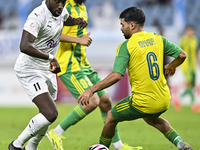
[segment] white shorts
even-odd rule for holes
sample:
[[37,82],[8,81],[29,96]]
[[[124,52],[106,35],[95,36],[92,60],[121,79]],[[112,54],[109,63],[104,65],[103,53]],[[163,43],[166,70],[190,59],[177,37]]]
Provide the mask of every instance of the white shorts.
[[36,96],[37,96],[43,93],[49,92],[53,100],[56,100],[57,96],[57,87],[56,74],[51,73],[50,71],[46,71],[29,69],[24,69],[20,71],[19,70],[15,70],[16,75],[26,92],[29,96],[32,101]]

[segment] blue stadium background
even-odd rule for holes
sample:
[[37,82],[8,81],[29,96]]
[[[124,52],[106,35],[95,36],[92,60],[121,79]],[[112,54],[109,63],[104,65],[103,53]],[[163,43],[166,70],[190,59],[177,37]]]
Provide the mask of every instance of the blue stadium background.
[[[164,25],[169,26],[173,24],[173,17],[175,9],[180,8],[184,16],[185,23],[187,24],[191,24],[195,26],[197,30],[197,34],[200,39],[200,26],[199,28],[200,21],[200,17],[199,13],[200,7],[200,1],[198,0],[116,0],[110,0],[115,9],[116,12],[120,12],[126,8],[130,6],[137,6],[143,9],[147,17],[146,24],[144,25],[149,26],[154,25],[155,19],[158,19],[162,25]],[[41,4],[42,0],[5,0],[7,1],[1,0],[0,3],[0,22],[1,24],[8,20],[10,16],[14,13],[15,17],[19,18],[20,19],[25,20],[28,14],[37,6]],[[106,1],[110,1],[108,0],[87,0],[86,5],[88,9],[89,10],[96,5],[100,7],[101,5],[102,7],[105,2]],[[177,7],[174,7],[173,3],[177,3]],[[90,22],[89,26],[91,27],[92,25]],[[103,8],[102,11],[104,11]],[[90,18],[90,13],[89,16]]]

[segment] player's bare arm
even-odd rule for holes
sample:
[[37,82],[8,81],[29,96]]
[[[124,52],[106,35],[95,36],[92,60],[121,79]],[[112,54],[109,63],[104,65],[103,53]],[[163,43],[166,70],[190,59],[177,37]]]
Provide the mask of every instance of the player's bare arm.
[[50,58],[49,56],[52,55],[47,53],[46,53],[36,48],[33,43],[35,40],[37,38],[28,32],[24,30],[23,30],[20,46],[20,51],[23,53],[27,54],[27,55],[43,59],[48,60],[49,58],[50,62],[50,68],[49,70],[54,73],[56,73],[60,72],[60,67],[55,57]]
[[63,34],[61,34],[60,41],[63,42],[73,43],[77,43],[81,45],[87,46],[91,46],[90,45],[92,42],[92,38],[90,37],[91,31],[85,35],[81,37],[74,37]]
[[169,64],[165,65],[165,74],[170,74],[168,75],[173,76],[176,70],[176,66],[177,67],[182,64],[187,56],[187,54],[182,50],[178,57],[175,59]]
[[89,24],[82,18],[75,18],[70,15],[69,15],[68,19],[64,22],[64,25],[67,26],[79,25],[79,28],[84,28]]
[[121,74],[116,72],[113,72],[111,73],[104,79],[100,82],[96,84],[87,90],[82,93],[79,97],[78,99],[78,103],[80,102],[83,106],[85,103],[85,105],[89,104],[89,100],[95,92],[97,92],[109,87],[118,82],[122,77],[122,75]]

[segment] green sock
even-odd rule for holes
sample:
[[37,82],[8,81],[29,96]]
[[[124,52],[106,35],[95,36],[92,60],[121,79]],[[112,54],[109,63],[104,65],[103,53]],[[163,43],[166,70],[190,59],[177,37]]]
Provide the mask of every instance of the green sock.
[[118,131],[118,124],[115,129],[115,134],[112,139],[112,143],[116,142],[120,140],[120,137]]
[[72,125],[76,124],[78,122],[84,118],[87,114],[87,112],[79,105],[75,107],[72,111],[60,124],[61,128],[65,131]]
[[167,133],[164,134],[166,138],[176,146],[177,146],[177,145],[181,140],[182,142],[182,140],[178,133],[173,129],[172,130],[167,132]]
[[189,92],[190,97],[191,95],[191,100],[193,104],[194,102],[194,96],[193,91],[193,87],[190,86],[188,89],[190,90],[188,90]]
[[190,88],[189,87],[184,91],[185,92],[181,94],[181,97],[183,97],[188,94],[190,93]]
[[[116,142],[120,140],[120,137],[118,131],[118,125],[117,125],[115,130],[115,134],[112,139],[112,143]],[[105,113],[101,113],[101,114],[102,117],[104,124],[107,116],[107,112]]]
[[100,137],[99,142],[100,144],[104,145],[109,148],[112,140],[112,138],[106,137],[103,135],[103,132]]

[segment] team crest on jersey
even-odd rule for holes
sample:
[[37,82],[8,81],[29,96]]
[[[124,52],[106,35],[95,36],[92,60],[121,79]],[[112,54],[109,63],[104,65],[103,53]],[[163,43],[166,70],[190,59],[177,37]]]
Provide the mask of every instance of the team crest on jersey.
[[46,42],[47,46],[47,47],[52,48],[56,47],[59,43],[58,41],[54,41],[52,38],[51,40],[49,40]]
[[31,23],[30,26],[32,29],[35,28],[35,24],[33,23]]

